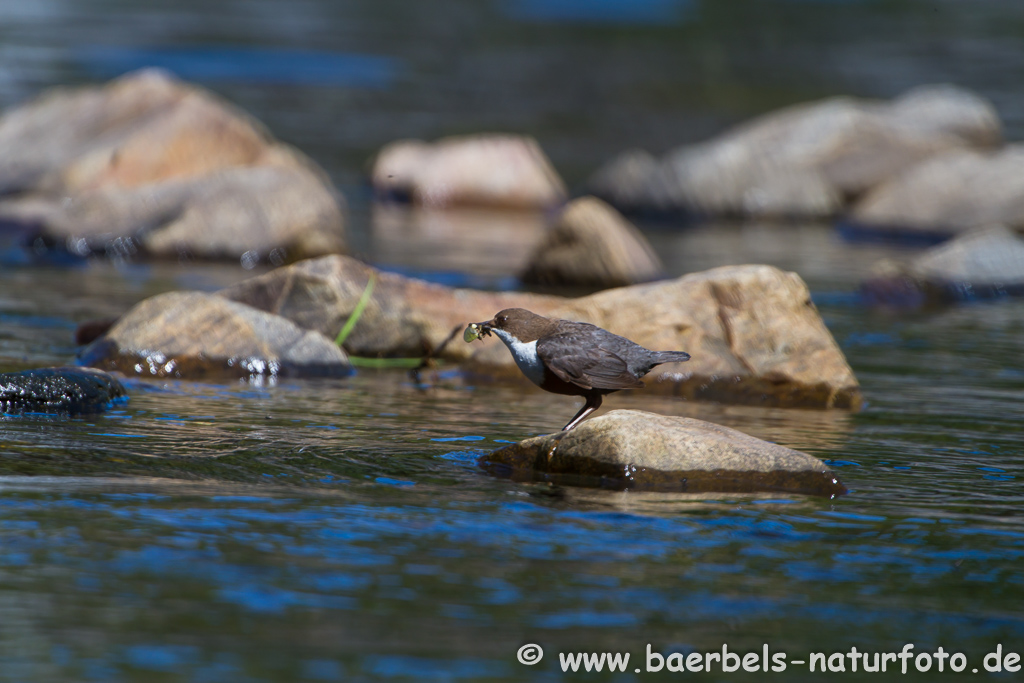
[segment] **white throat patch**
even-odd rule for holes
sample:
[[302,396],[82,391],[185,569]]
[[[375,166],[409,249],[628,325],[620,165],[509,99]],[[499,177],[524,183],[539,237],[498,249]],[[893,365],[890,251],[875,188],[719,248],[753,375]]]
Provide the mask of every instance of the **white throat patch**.
[[493,331],[509,349],[517,365],[526,377],[539,386],[543,383],[545,371],[544,366],[536,351],[537,341],[522,343],[503,330],[493,329]]

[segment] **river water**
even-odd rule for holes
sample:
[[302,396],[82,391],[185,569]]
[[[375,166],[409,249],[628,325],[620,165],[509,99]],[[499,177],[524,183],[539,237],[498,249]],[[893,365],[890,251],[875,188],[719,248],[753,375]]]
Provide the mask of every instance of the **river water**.
[[[786,652],[790,662],[817,652],[947,651],[965,653],[967,676],[997,646],[1024,654],[1024,456],[1024,302],[999,301],[907,315],[870,311],[858,303],[856,285],[880,258],[912,256],[910,247],[844,242],[831,225],[655,225],[643,226],[673,276],[728,263],[766,262],[801,273],[862,385],[868,405],[860,414],[722,406],[618,393],[605,404],[709,419],[821,457],[841,476],[851,494],[831,501],[796,497],[687,497],[516,483],[487,476],[474,460],[504,443],[558,428],[578,407],[566,398],[516,386],[466,384],[453,373],[419,385],[401,371],[362,371],[347,379],[226,384],[129,380],[130,401],[101,416],[80,419],[0,418],[0,681],[558,680],[560,652],[629,652],[627,674],[580,673],[580,680],[646,679],[646,645],[658,652]],[[486,129],[525,130],[536,135],[572,185],[626,145],[662,150],[784,103],[837,92],[887,96],[924,81],[955,80],[995,100],[1011,137],[1024,135],[1024,99],[1018,86],[1024,65],[1024,7],[1014,2],[737,2],[596,3],[557,2],[332,3],[328,2],[158,3],[40,0],[33,3],[0,2],[0,104],[11,105],[50,85],[102,78],[137,61],[165,61],[237,102],[325,166],[350,199],[353,250],[375,263],[443,281],[509,286],[523,249],[484,217],[425,221],[368,207],[361,179],[367,157],[389,139]],[[71,267],[21,266],[9,238],[0,237],[0,371],[67,363],[74,358],[73,330],[81,321],[117,315],[142,298],[171,289],[215,290],[256,273],[231,264],[85,264]],[[292,83],[259,57],[272,48],[272,64],[303,63],[315,50],[339,57],[314,83]],[[819,680],[795,662],[782,674],[704,673],[705,680]],[[546,657],[531,668],[518,663],[515,652],[527,642],[543,645]],[[885,675],[848,673],[849,681]]]

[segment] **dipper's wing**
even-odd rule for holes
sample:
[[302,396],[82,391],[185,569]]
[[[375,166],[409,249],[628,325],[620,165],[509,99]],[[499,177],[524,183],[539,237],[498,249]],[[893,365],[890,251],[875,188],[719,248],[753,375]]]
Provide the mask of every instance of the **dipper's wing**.
[[644,383],[637,379],[629,370],[626,361],[610,350],[594,345],[593,336],[569,332],[548,336],[538,341],[536,349],[538,356],[547,368],[562,380],[585,389],[598,389],[615,390],[644,387]]

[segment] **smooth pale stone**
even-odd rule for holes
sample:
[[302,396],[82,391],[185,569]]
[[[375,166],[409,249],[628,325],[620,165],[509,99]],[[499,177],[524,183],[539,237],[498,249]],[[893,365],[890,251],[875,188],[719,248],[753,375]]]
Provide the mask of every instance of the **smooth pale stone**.
[[664,416],[637,410],[614,410],[602,416],[586,420],[573,430],[531,438],[495,451],[481,458],[481,463],[493,472],[525,480],[544,480],[578,485],[647,490],[692,492],[788,492],[834,497],[847,491],[821,460],[804,453],[752,437],[739,431],[693,418]]

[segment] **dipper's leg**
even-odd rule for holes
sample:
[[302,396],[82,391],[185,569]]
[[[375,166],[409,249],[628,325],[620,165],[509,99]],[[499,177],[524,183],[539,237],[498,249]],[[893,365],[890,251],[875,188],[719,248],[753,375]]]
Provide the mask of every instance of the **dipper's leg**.
[[567,431],[572,429],[587,416],[594,411],[599,408],[602,402],[602,395],[595,393],[587,395],[585,404],[569,423],[563,427],[562,431]]

